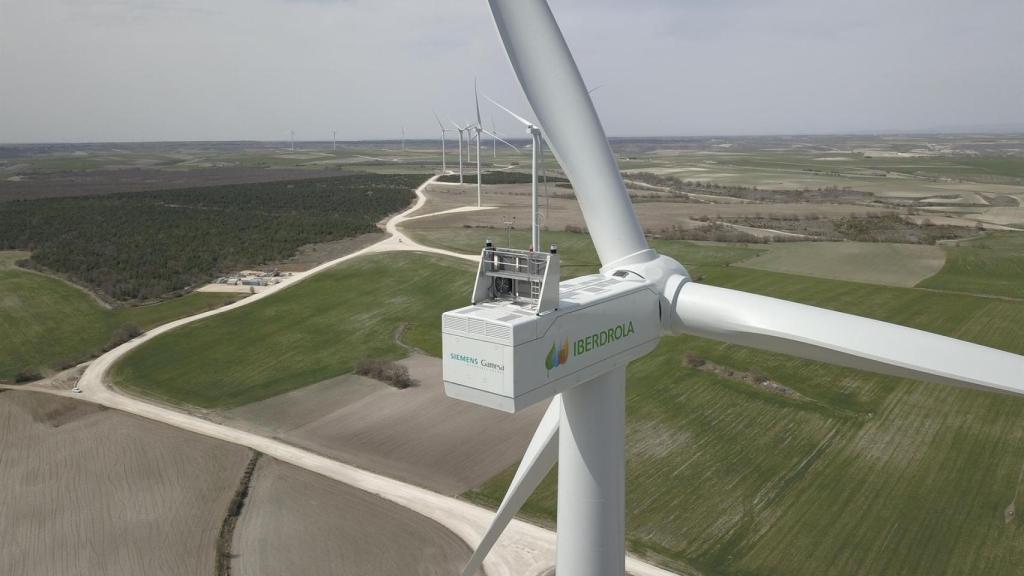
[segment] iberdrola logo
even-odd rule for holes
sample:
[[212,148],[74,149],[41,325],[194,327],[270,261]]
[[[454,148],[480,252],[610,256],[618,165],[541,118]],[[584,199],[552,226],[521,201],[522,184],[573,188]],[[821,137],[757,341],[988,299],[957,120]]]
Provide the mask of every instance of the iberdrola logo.
[[566,363],[569,357],[569,341],[567,337],[559,348],[557,345],[557,341],[553,343],[551,348],[546,358],[545,364],[547,369],[550,370]]

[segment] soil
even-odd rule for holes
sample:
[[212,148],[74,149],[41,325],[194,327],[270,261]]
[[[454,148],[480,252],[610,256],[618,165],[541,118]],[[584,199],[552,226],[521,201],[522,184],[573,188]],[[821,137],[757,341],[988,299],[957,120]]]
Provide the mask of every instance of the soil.
[[148,574],[193,576],[212,574],[217,533],[248,456],[248,450],[79,401],[26,391],[7,391],[0,395],[0,535],[0,574],[15,576],[56,576],[72,574],[114,576]]
[[458,574],[472,551],[464,542],[438,523],[398,505],[346,485],[270,458],[263,458],[258,464],[249,495],[236,527],[231,574],[245,576],[280,574],[312,576],[361,576],[366,575],[425,576]]
[[273,434],[286,441],[357,466],[453,496],[476,487],[519,461],[546,407],[544,402],[513,415],[448,398],[443,393],[440,359],[417,354],[399,362],[407,367],[419,385],[398,391],[384,383],[354,375],[342,376],[230,411],[226,415],[232,424]]

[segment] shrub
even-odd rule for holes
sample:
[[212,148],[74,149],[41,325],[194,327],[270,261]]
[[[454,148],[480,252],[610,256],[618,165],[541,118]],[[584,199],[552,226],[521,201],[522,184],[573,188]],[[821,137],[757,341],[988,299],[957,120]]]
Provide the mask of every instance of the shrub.
[[34,381],[42,379],[43,377],[41,373],[35,370],[30,369],[26,369],[20,371],[16,374],[14,379],[15,383],[25,383]]
[[410,375],[407,367],[391,361],[375,359],[363,359],[356,363],[355,369],[355,373],[364,376],[384,382],[398,389],[405,389],[413,386],[417,383]]
[[692,352],[687,352],[685,355],[685,360],[686,364],[692,368],[699,368],[705,365],[706,361],[698,355]]
[[142,334],[142,330],[137,326],[133,324],[124,324],[115,331],[106,345],[105,350],[110,350]]

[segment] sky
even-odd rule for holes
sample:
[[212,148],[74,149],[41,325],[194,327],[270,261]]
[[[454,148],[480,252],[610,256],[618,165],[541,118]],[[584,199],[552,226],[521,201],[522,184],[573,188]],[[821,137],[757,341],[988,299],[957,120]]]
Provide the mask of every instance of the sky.
[[[0,142],[56,142],[202,140],[285,140],[293,129],[297,140],[329,140],[334,129],[340,140],[399,138],[403,126],[409,138],[435,138],[438,130],[431,111],[460,122],[472,118],[474,77],[483,91],[525,116],[532,116],[501,46],[485,0],[0,0]],[[608,134],[614,136],[661,136],[836,133],[1024,127],[1024,0],[549,0],[593,97]],[[516,122],[484,102],[485,124],[493,116],[499,131],[519,136]]]

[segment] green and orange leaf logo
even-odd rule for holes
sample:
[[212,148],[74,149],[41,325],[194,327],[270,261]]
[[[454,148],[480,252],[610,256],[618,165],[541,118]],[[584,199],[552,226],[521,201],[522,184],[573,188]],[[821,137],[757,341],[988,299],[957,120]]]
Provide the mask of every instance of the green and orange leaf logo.
[[569,358],[569,341],[567,337],[559,348],[557,341],[553,343],[549,352],[546,358],[545,365],[548,370],[550,370],[566,363]]

